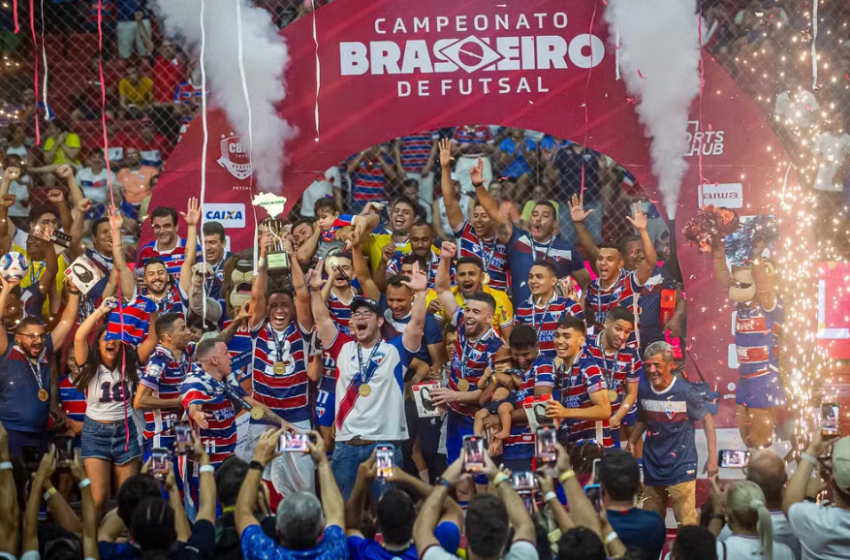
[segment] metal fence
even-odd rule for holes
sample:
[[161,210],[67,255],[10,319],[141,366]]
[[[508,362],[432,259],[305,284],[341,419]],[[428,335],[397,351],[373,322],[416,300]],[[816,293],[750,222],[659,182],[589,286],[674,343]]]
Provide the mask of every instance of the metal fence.
[[[111,163],[119,169],[128,147],[140,148],[144,162],[160,168],[199,107],[198,91],[192,78],[195,68],[190,54],[164,34],[153,13],[122,13],[123,3],[103,0],[103,73],[98,68],[97,0],[45,0],[36,3],[31,15],[29,2],[17,2],[20,33],[14,33],[13,0],[0,0],[0,5],[0,99],[0,131],[6,164],[15,164],[18,156],[26,162],[30,200],[19,200],[11,214],[15,219],[25,215],[27,205],[46,198],[47,189],[57,185],[55,165],[69,162],[86,167],[103,143],[101,131],[101,84],[105,85]],[[841,232],[847,215],[845,197],[850,190],[850,136],[842,136],[850,111],[850,3],[842,0],[820,0],[817,31],[818,89],[812,92],[812,3],[801,0],[701,0],[707,50],[773,118],[774,127],[809,183],[829,183],[830,188],[819,192],[826,217]],[[481,125],[493,139],[493,151],[487,155],[491,177],[502,179],[501,196],[517,221],[521,221],[529,199],[551,199],[560,206],[560,223],[565,236],[571,228],[566,201],[558,197],[557,181],[580,181],[579,176],[562,177],[567,166],[557,164],[557,150],[581,151],[580,146],[561,146],[560,141],[536,132]],[[603,154],[585,154],[593,169],[594,204],[601,219],[590,229],[597,237],[614,240],[631,231],[626,218],[631,202],[645,198],[628,171]],[[417,170],[398,161],[398,155],[412,140],[407,137],[372,149],[365,159],[391,157],[393,172],[383,176],[389,194],[414,193],[410,179],[417,178]],[[269,10],[281,28],[310,12],[311,3],[300,0],[256,0],[256,4]],[[358,179],[357,170],[340,161],[340,167],[328,174],[341,190],[341,203],[349,209],[351,189]],[[439,191],[439,165],[435,162],[416,193],[428,214]],[[812,149],[828,131],[841,147],[830,160]],[[320,185],[291,215],[311,215],[313,199],[330,185]],[[50,120],[39,120],[41,145],[36,146],[35,113]],[[847,250],[847,236],[835,235],[835,243]],[[450,137],[457,132],[446,128],[432,133]],[[655,236],[660,239],[664,224],[658,219]],[[455,170],[464,188],[464,169]],[[806,107],[801,116],[788,107]],[[37,41],[34,49],[30,21]]]

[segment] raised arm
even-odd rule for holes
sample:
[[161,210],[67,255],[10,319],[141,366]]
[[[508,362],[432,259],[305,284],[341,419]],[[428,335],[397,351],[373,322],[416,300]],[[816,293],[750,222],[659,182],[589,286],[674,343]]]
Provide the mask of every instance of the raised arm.
[[309,291],[307,287],[304,273],[300,265],[297,261],[295,251],[291,244],[288,240],[284,239],[283,243],[284,249],[290,257],[292,284],[295,291],[295,301],[297,321],[306,332],[312,331],[314,322],[311,307],[311,300]]
[[[39,550],[39,541],[37,532],[39,511],[42,501],[42,489],[46,480],[47,480],[55,473],[56,464],[54,452],[52,447],[43,455],[32,486],[34,490],[30,492],[27,502],[23,526],[22,545],[22,553]],[[16,496],[17,492],[12,495]]]
[[455,313],[459,306],[455,297],[451,290],[451,274],[450,272],[451,262],[457,251],[457,247],[454,243],[448,242],[443,242],[441,246],[440,262],[435,279],[435,287],[447,321],[451,321]]
[[320,292],[326,283],[322,276],[323,259],[319,259],[314,268],[309,271],[306,280],[310,290],[312,312],[316,329],[323,346],[327,348],[332,344],[337,335],[338,331],[337,327],[331,317],[326,304]]
[[477,165],[470,170],[471,179],[479,202],[486,212],[495,223],[496,227],[496,234],[499,241],[506,244],[511,238],[513,231],[513,225],[509,217],[505,216],[500,209],[500,205],[490,194],[487,190],[483,175],[483,160],[479,157]]
[[72,208],[77,208],[80,203],[85,197],[83,192],[76,180],[73,169],[68,164],[63,164],[56,170],[56,174],[61,178],[65,180],[69,190],[69,196]]
[[440,518],[444,502],[448,496],[451,488],[455,488],[461,480],[463,473],[463,452],[444,472],[442,478],[443,484],[438,484],[430,494],[423,504],[416,519],[413,530],[413,536],[417,550],[421,559],[429,547],[440,546],[434,532]]
[[259,525],[254,514],[259,485],[262,479],[264,467],[280,454],[276,450],[282,430],[262,432],[253,455],[253,462],[259,463],[263,468],[250,468],[243,482],[239,492],[235,509],[235,522],[240,538],[245,530],[252,525]]
[[509,476],[501,472],[490,458],[486,452],[484,458],[485,466],[483,472],[489,479],[491,488],[495,487],[497,493],[505,505],[513,532],[513,542],[524,540],[533,544],[536,543],[536,533],[533,522],[522,500],[513,488]]
[[352,265],[354,273],[360,284],[362,293],[364,296],[376,301],[380,300],[381,295],[381,291],[373,280],[371,275],[369,266],[363,254],[361,243],[355,243],[352,247]]
[[187,224],[187,233],[185,254],[185,258],[181,266],[179,278],[179,285],[181,290],[186,290],[191,287],[192,275],[192,268],[196,261],[198,239],[197,230],[201,215],[200,205],[197,198],[191,197],[188,202],[187,211],[180,213],[183,217]]
[[596,261],[599,251],[596,241],[590,233],[585,224],[586,218],[594,212],[594,208],[588,211],[584,211],[584,200],[583,193],[572,195],[571,199],[568,203],[570,215],[576,231],[579,243],[584,249],[587,255],[594,273],[598,273],[596,266]]
[[[451,164],[455,159],[451,154],[451,143],[449,139],[445,138],[439,142],[439,153],[441,169],[441,188],[446,210],[447,217],[452,230],[456,229],[464,222],[464,216],[456,193],[451,178]],[[440,215],[436,212],[435,216]],[[451,232],[445,232],[447,235]]]
[[73,260],[84,254],[85,248],[82,242],[84,236],[85,222],[85,216],[92,205],[92,201],[88,199],[82,198],[75,205],[75,215],[69,233],[71,237],[70,253]]
[[791,478],[786,485],[782,506],[783,511],[787,518],[791,506],[797,503],[803,502],[806,496],[808,486],[813,471],[819,466],[817,458],[821,456],[824,447],[822,435],[820,429],[813,430],[812,440],[804,453],[803,453]]
[[123,226],[123,216],[116,210],[115,214],[110,217],[110,224],[112,232],[113,242],[113,268],[118,271],[119,279],[118,285],[121,298],[125,301],[131,301],[136,290],[136,281],[133,273],[128,267],[124,256],[123,239],[121,231]]
[[[0,552],[8,554],[17,558],[18,546],[18,537],[21,519],[15,482],[10,462],[9,441],[8,433],[0,422],[0,473]],[[5,343],[5,332],[3,338]]]
[[774,310],[778,302],[774,283],[767,271],[769,265],[760,257],[760,252],[756,252],[756,257],[752,265],[753,277],[756,288],[756,292],[759,302],[764,309],[770,311]]
[[599,535],[599,527],[598,520],[594,506],[586,496],[576,477],[576,472],[571,468],[569,456],[565,448],[558,442],[557,447],[557,461],[556,466],[560,482],[565,492],[570,509],[571,518],[577,525],[589,528]]
[[54,348],[59,348],[63,347],[66,339],[70,333],[76,322],[81,292],[76,288],[70,278],[66,278],[66,282],[69,289],[68,294],[68,301],[59,322],[51,332],[51,336]]
[[384,245],[381,251],[381,257],[377,267],[374,272],[373,280],[379,291],[383,292],[386,290],[388,282],[387,273],[388,264],[393,258],[396,252],[395,243],[391,240]]
[[370,489],[377,475],[375,452],[373,449],[372,455],[365,461],[359,465],[356,478],[355,485],[348,500],[345,505],[345,516],[346,534],[350,536],[354,535],[361,536],[360,530],[362,518],[362,513],[366,508],[366,496],[370,493]]
[[268,278],[267,263],[267,254],[271,241],[270,232],[265,232],[260,241],[260,254],[256,274],[252,288],[250,303],[250,307],[251,315],[248,320],[248,325],[251,330],[258,328],[262,324],[266,317],[267,312],[266,297],[266,290]]
[[[83,543],[83,548],[84,558],[98,560],[99,558],[97,533],[98,527],[97,513],[90,483],[81,488]],[[78,484],[88,479],[80,457],[80,451],[75,449],[74,459],[70,464],[70,468],[71,472]]]
[[191,536],[192,530],[184,508],[183,503],[176,481],[177,474],[173,468],[167,473],[164,484],[168,497],[168,502],[174,510],[175,518],[174,525],[177,535],[178,542],[187,542]]
[[89,351],[88,340],[90,336],[102,318],[106,318],[117,306],[117,298],[112,297],[104,298],[99,307],[85,319],[75,332],[74,341],[74,357],[77,364],[82,365],[88,360]]
[[200,464],[200,477],[199,508],[196,517],[195,522],[204,520],[215,524],[217,499],[216,492],[216,484],[214,476],[214,469],[210,463],[210,458],[204,447],[197,436],[195,436],[194,445],[195,460]]
[[576,525],[564,507],[559,501],[555,492],[555,480],[549,473],[547,469],[539,469],[537,475],[541,491],[544,496],[544,501],[549,507],[561,532],[564,533]]
[[655,248],[647,231],[648,218],[642,207],[642,203],[638,202],[633,205],[633,212],[636,217],[627,216],[626,218],[637,230],[642,242],[645,255],[645,259],[640,262],[635,271],[635,275],[637,280],[640,285],[644,285],[650,278],[658,260]]
[[322,490],[321,499],[325,516],[326,526],[336,526],[345,529],[345,506],[328,460],[323,438],[317,431],[310,431],[311,441],[307,441],[310,452],[318,473],[319,485]]
[[418,262],[414,262],[411,280],[401,282],[414,292],[414,299],[410,321],[403,334],[403,343],[406,348],[413,353],[418,352],[421,346],[424,331],[426,310],[425,298],[425,293],[427,289],[427,276],[425,272],[420,270]]
[[64,193],[58,189],[50,189],[48,193],[48,199],[57,209],[59,216],[59,223],[63,231],[68,232],[71,228],[74,221],[66,201]]
[[309,265],[318,246],[321,233],[318,223],[314,223],[313,227],[313,231],[310,237],[304,241],[304,243],[297,249],[296,256],[297,261],[302,265]]
[[0,291],[0,355],[4,354],[8,347],[8,338],[7,333],[3,319],[6,308],[7,299],[12,290],[20,283],[20,280],[12,282],[0,276],[0,287],[2,287],[2,291]]

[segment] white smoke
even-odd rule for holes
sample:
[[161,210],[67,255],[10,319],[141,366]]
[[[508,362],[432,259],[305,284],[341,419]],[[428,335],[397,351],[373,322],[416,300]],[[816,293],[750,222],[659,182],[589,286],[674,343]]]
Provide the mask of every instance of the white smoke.
[[[267,11],[253,6],[250,0],[204,0],[205,57],[204,64],[207,77],[207,89],[212,103],[225,111],[230,123],[241,137],[244,147],[252,140],[251,158],[260,189],[281,193],[285,142],[296,135],[297,131],[277,115],[275,105],[285,98],[283,74],[289,60],[288,49]],[[181,38],[196,56],[200,54],[201,31],[200,13],[202,0],[154,0],[169,36]],[[241,10],[242,60],[251,112],[250,124],[241,75],[237,27],[237,2]]]
[[669,217],[674,217],[683,175],[688,166],[684,156],[688,149],[688,119],[690,106],[700,90],[699,59],[699,19],[695,0],[609,0],[605,15],[613,38],[619,33],[620,42],[619,59],[621,67],[620,71],[630,94],[636,96],[636,109],[651,143],[652,169],[659,181],[659,185]]

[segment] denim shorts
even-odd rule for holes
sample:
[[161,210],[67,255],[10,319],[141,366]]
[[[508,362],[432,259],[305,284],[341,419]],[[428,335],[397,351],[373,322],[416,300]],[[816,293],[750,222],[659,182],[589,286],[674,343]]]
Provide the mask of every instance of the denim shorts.
[[101,423],[86,417],[83,423],[81,456],[83,459],[90,458],[100,459],[118,465],[123,465],[131,461],[142,457],[142,451],[139,445],[136,426],[132,417],[128,418],[129,434],[129,447],[127,439],[127,433],[124,420],[111,423]]

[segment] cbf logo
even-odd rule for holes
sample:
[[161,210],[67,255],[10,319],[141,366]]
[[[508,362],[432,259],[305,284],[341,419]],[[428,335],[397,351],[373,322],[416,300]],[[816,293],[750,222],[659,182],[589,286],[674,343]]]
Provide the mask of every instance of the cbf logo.
[[687,157],[699,155],[701,150],[703,156],[716,156],[724,154],[724,142],[725,132],[712,130],[700,131],[699,125],[699,121],[688,121],[688,142],[689,148],[688,152],[684,154]]
[[203,205],[203,212],[204,222],[215,221],[221,223],[224,228],[244,228],[246,223],[244,218],[246,213],[244,204],[235,203],[231,204],[208,203]]
[[221,152],[221,156],[217,163],[229,171],[235,177],[240,180],[244,180],[251,176],[253,171],[248,148],[242,144],[241,138],[230,132],[230,136],[222,135],[222,139],[220,143]]

